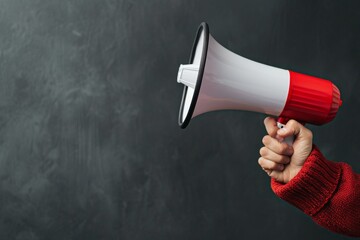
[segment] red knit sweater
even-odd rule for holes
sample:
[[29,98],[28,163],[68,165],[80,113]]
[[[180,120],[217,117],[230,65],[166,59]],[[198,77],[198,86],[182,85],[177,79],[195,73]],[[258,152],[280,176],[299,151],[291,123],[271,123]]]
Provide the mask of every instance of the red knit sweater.
[[360,237],[360,174],[355,173],[348,164],[342,163],[338,163],[326,160],[317,147],[314,147],[310,155],[301,170],[291,181],[286,184],[279,183],[274,180],[271,181],[271,186],[276,195],[293,205],[312,217],[313,220],[320,225],[332,231],[350,236]]

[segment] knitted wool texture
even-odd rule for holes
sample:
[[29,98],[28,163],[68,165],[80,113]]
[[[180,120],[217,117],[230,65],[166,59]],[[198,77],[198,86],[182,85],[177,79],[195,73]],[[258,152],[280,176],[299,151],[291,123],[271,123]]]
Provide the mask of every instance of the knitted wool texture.
[[272,179],[270,185],[277,196],[295,206],[311,217],[318,224],[334,232],[355,237],[360,237],[360,174],[356,174],[348,164],[344,163],[339,163],[327,160],[315,145],[312,151],[301,170],[291,181],[286,184],[280,183]]

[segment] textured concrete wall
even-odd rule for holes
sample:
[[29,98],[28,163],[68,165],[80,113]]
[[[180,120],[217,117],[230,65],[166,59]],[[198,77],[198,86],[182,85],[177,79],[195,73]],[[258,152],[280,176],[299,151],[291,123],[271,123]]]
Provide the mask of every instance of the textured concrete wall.
[[195,119],[185,131],[176,126],[182,87],[175,82],[178,65],[187,61],[196,29],[200,21],[207,21],[214,37],[230,50],[257,61],[331,79],[342,89],[344,105],[335,121],[323,127],[313,127],[316,143],[330,159],[349,162],[358,172],[360,168],[357,134],[360,130],[357,121],[359,105],[360,18],[358,1],[343,1],[229,0],[223,1],[130,0],[0,0],[0,239],[32,240],[51,239],[279,239],[346,239],[318,227],[306,216],[274,196],[269,187],[269,180],[257,165],[258,151],[265,131],[262,126],[263,114],[229,111],[210,113]]

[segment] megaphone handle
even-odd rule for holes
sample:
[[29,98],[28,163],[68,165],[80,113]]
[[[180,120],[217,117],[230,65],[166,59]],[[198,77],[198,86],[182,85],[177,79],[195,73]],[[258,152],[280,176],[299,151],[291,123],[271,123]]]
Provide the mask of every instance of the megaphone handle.
[[[290,146],[292,146],[295,139],[295,136],[294,135],[287,137],[282,141],[288,144]],[[285,127],[285,124],[283,124],[279,122],[277,122],[277,125],[280,130],[282,128]]]

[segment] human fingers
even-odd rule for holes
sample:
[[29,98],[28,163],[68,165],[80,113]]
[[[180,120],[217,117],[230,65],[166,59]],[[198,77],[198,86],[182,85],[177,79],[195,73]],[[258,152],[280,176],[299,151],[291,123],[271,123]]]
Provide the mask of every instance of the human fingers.
[[312,132],[303,125],[295,120],[289,120],[285,126],[284,128],[278,130],[277,133],[280,137],[285,138],[289,136],[295,135],[298,138],[303,139],[307,139],[311,141],[313,137]]
[[291,156],[293,153],[294,152],[292,146],[290,146],[287,144],[283,142],[280,142],[276,139],[268,135],[266,135],[262,140],[262,141],[265,146],[266,147],[275,153],[282,155],[284,155]]
[[270,117],[266,117],[264,120],[264,124],[267,132],[270,136],[275,137],[277,134],[278,129],[276,120],[274,118]]
[[286,155],[284,155],[278,154],[274,152],[268,148],[266,147],[262,147],[259,152],[262,157],[264,158],[280,164],[288,164],[290,161],[290,157]]
[[284,171],[269,170],[265,169],[264,170],[268,175],[269,176],[274,179],[278,182],[285,183],[285,176]]
[[280,171],[284,170],[284,165],[282,164],[277,163],[270,160],[266,159],[262,157],[261,156],[258,160],[258,163],[263,169],[276,171]]

